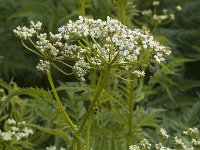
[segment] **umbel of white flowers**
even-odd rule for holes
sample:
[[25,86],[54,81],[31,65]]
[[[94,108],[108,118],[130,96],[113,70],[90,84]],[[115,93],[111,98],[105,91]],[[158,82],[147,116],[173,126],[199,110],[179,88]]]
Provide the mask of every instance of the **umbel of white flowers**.
[[10,130],[6,131],[1,131],[0,129],[0,139],[3,141],[10,141],[15,140],[19,141],[25,139],[29,137],[29,135],[33,134],[33,131],[29,128],[23,125],[27,122],[23,121],[21,122],[17,122],[13,119],[8,119],[6,123],[10,126]]
[[[143,64],[147,64],[153,60],[160,62],[165,60],[165,56],[170,54],[171,52],[168,47],[163,46],[160,42],[155,41],[153,37],[147,29],[137,29],[131,30],[126,26],[116,19],[108,17],[105,21],[100,19],[95,20],[95,19],[79,16],[79,20],[73,21],[69,20],[69,22],[58,29],[59,34],[45,33],[38,33],[41,29],[41,22],[34,23],[32,20],[30,27],[22,26],[24,27],[18,27],[13,30],[16,36],[22,40],[29,40],[33,44],[36,49],[37,53],[39,53],[43,60],[40,61],[36,69],[43,71],[48,71],[51,62],[67,59],[69,60],[73,59],[75,63],[72,67],[73,72],[79,79],[84,80],[84,75],[92,68],[99,68],[105,64],[116,65],[120,64],[120,68],[129,69],[133,67],[133,62],[142,62]],[[34,44],[31,38],[35,35],[37,36],[37,40]],[[144,75],[143,71],[141,70],[142,75]]]
[[[168,140],[169,136],[164,128],[161,128],[159,132],[159,135],[162,140],[161,140],[163,143],[160,143],[153,145],[146,139],[144,139],[139,143],[136,145],[131,145],[129,146],[129,150],[149,150],[153,149],[160,150],[195,150],[200,149],[200,140],[199,133],[198,129],[194,127],[195,128],[189,128],[188,130],[184,131],[183,130],[183,135],[185,135],[185,138],[182,137],[183,139],[176,137],[178,136],[173,137],[173,138],[172,142],[171,140],[167,142],[163,140]],[[167,143],[174,147],[174,148],[165,147],[163,144],[164,142],[165,144]],[[188,140],[188,141],[184,143],[184,142],[187,138]],[[171,142],[173,143],[168,143]],[[187,142],[187,146],[186,144]]]

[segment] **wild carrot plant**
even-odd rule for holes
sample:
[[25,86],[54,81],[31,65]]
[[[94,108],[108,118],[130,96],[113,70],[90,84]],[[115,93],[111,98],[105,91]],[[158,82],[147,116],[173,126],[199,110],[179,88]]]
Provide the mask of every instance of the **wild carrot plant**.
[[[130,89],[127,103],[128,105],[128,111],[127,116],[128,120],[128,130],[129,136],[127,136],[127,148],[131,143],[133,120],[133,111],[134,99],[133,92],[136,86],[135,81],[145,76],[145,71],[151,62],[162,62],[171,52],[169,48],[154,40],[154,38],[147,29],[130,29],[117,20],[109,17],[105,20],[97,19],[97,20],[90,18],[80,16],[78,20],[74,21],[69,20],[69,22],[58,29],[58,33],[55,34],[51,33],[42,33],[42,23],[30,21],[30,26],[19,26],[15,29],[13,31],[17,37],[21,40],[22,45],[29,51],[37,55],[40,59],[36,69],[47,74],[47,76],[55,101],[53,101],[55,109],[61,114],[64,120],[66,127],[69,127],[71,131],[67,133],[71,137],[67,144],[67,147],[79,150],[85,149],[90,150],[90,139],[93,115],[98,110],[96,110],[99,106],[100,97],[109,79],[113,76],[126,81],[129,82]],[[74,75],[81,82],[88,83],[87,74],[93,70],[98,77],[97,81],[95,84],[95,94],[91,97],[91,101],[81,122],[76,125],[70,117],[61,100],[54,83],[51,72],[54,67],[56,69],[67,76]],[[86,138],[82,134],[84,129],[86,129]],[[120,74],[121,71],[128,72],[128,74]]]

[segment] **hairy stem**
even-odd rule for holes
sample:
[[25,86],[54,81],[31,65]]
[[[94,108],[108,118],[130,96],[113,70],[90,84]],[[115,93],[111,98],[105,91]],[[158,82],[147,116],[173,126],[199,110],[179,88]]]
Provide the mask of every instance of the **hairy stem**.
[[98,80],[96,91],[94,98],[91,103],[86,113],[82,123],[80,126],[79,131],[78,129],[78,133],[82,133],[80,132],[82,131],[84,127],[92,112],[93,108],[98,100],[100,94],[102,90],[105,85],[110,72],[110,65],[106,65],[103,71],[102,71],[100,76]]

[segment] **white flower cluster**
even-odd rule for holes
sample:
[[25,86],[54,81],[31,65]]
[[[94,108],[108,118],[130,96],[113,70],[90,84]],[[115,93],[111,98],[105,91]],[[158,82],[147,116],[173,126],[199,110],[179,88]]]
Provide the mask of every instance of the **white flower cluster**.
[[[84,49],[79,46],[74,44],[70,45],[69,46],[66,42],[63,49],[61,52],[61,54],[65,57],[70,58],[74,58],[79,57],[80,52],[81,53],[84,53],[86,51]],[[76,54],[77,54],[77,56],[73,55]]]
[[78,60],[80,61],[77,61],[73,67],[73,71],[81,81],[85,81],[84,76],[84,75],[88,72],[86,71],[90,69],[90,65],[87,63],[82,59]]
[[145,76],[145,72],[144,71],[136,70],[132,73],[135,75],[139,78],[141,78]]
[[161,3],[159,1],[153,1],[153,6],[157,6]]
[[50,40],[47,39],[47,34],[45,33],[41,34],[40,34],[37,36],[38,40],[36,43],[36,46],[39,51],[44,54],[47,53],[51,55],[52,57],[56,57],[59,53],[59,49],[63,47],[63,44],[60,42],[61,38],[62,37],[59,37],[60,34],[55,35],[51,33],[50,34],[50,38],[54,41],[53,45],[50,41]]
[[[46,150],[57,150],[56,146],[48,146],[50,147],[46,147]],[[61,147],[60,150],[67,150],[65,148]]]
[[30,28],[24,27],[18,27],[13,31],[19,38],[23,39],[27,39],[31,37],[37,32],[37,38],[36,45],[30,38],[29,40],[37,50],[37,54],[43,57],[43,61],[41,59],[36,69],[43,71],[47,71],[50,66],[50,62],[67,59],[69,60],[71,59],[75,61],[73,68],[73,72],[79,79],[84,80],[84,76],[90,68],[97,67],[101,66],[105,64],[123,64],[121,68],[129,69],[134,65],[130,62],[140,61],[148,64],[152,59],[154,59],[159,62],[164,61],[164,57],[170,54],[171,52],[168,47],[163,46],[158,42],[154,40],[154,39],[146,29],[136,29],[132,30],[125,26],[120,22],[116,19],[113,19],[109,17],[104,21],[100,19],[95,20],[95,19],[83,17],[80,16],[78,20],[74,21],[69,20],[67,24],[63,26],[58,29],[59,34],[45,33],[38,33],[37,31],[41,29],[41,23],[39,22],[35,23],[31,22]]
[[37,70],[45,72],[48,72],[50,68],[50,62],[44,60],[40,60],[36,68]]
[[148,140],[144,139],[139,143],[139,146],[143,149],[150,150],[151,149],[151,145]]
[[144,139],[137,145],[133,145],[129,146],[129,150],[150,150],[151,149],[151,145],[148,140]]
[[193,146],[195,147],[199,147],[200,149],[200,140],[192,139],[192,141],[191,141]]
[[155,144],[155,146],[156,150],[173,150],[175,149],[171,149],[162,145],[162,143],[158,143],[160,144]]
[[176,8],[177,11],[182,11],[182,7],[179,5],[177,5]]
[[141,11],[141,14],[145,16],[151,16],[153,12],[152,11],[151,9],[147,9],[149,10],[145,10]]
[[2,90],[0,87],[0,102],[4,102],[6,98],[5,92],[3,88]]
[[[80,39],[90,37],[93,39],[94,43],[89,46],[87,45],[87,50],[97,55],[92,58],[99,59],[101,58],[107,62],[111,62],[118,54],[122,57],[117,61],[124,62],[130,62],[139,60],[139,56],[142,51],[154,54],[155,58],[160,58],[159,61],[163,61],[165,59],[161,59],[161,55],[169,55],[171,51],[167,48],[161,45],[158,42],[154,41],[153,36],[150,35],[148,31],[144,30],[137,29],[133,30],[129,29],[118,21],[118,20],[107,17],[107,21],[99,20],[101,19],[96,20],[88,18],[84,18],[80,16],[78,20],[74,22],[70,20],[68,24],[58,29],[64,38],[66,37],[74,39]],[[99,44],[95,44],[95,39],[99,39],[104,42],[99,42]]]
[[194,127],[195,128],[190,128],[186,131],[182,131],[184,132],[182,133],[190,138],[194,138],[197,137],[199,133],[198,129]]
[[129,150],[141,150],[139,146],[135,145],[130,145],[129,148]]
[[164,128],[160,128],[159,134],[161,137],[162,138],[167,138],[167,140],[169,136]]
[[[150,9],[140,11],[142,12],[140,13],[144,16],[150,17],[152,16],[153,21],[159,24],[168,22],[175,19],[175,17],[174,12],[177,11],[181,11],[182,9],[183,8],[179,5],[177,5],[174,10],[163,9],[163,13],[161,14],[159,14],[155,13],[159,11],[154,11]],[[156,9],[158,8],[156,7],[160,5],[160,1],[153,1],[152,6],[153,4],[155,10]]]
[[7,96],[2,96],[1,98],[0,96],[0,101],[3,102],[5,101],[6,97]]
[[[183,143],[183,139],[179,138],[176,135],[174,138],[172,141],[174,142],[172,143],[167,143],[174,146],[173,147],[176,149],[172,149],[168,147],[166,147],[161,143],[155,144],[155,149],[158,150],[195,150],[200,149],[200,141],[199,132],[197,128],[189,128],[188,130],[183,132],[183,135],[186,135],[188,140],[187,142],[185,137],[184,141]],[[141,142],[136,145],[133,145],[129,146],[129,150],[147,150],[152,149],[152,147],[148,140],[144,139]],[[162,141],[169,138],[169,136],[164,128],[161,128],[159,132],[159,134],[161,138]]]
[[183,134],[187,136],[187,137],[191,139],[191,142],[193,147],[197,147],[200,148],[200,139],[198,138],[199,134],[199,133],[198,129],[194,127],[195,128],[190,128],[186,131],[183,131]]
[[176,135],[174,138],[174,144],[178,147],[183,148],[181,149],[186,150],[187,148],[185,144],[184,144],[182,139],[179,139]]
[[34,35],[35,35],[38,30],[41,30],[42,23],[38,21],[39,22],[35,23],[32,21],[30,23],[30,28],[29,28],[25,26],[21,27],[19,26],[15,29],[13,31],[17,37],[23,40],[25,40],[32,37]]
[[28,138],[29,135],[33,134],[33,131],[30,129],[24,126],[25,121],[24,123],[24,121],[20,122],[17,123],[14,119],[9,119],[8,118],[7,123],[10,127],[10,129],[11,130],[7,131],[2,132],[0,129],[0,138],[4,141],[9,141],[16,140],[18,141],[23,139]]
[[[114,60],[114,63],[123,63],[143,60],[148,59],[155,59],[160,62],[164,60],[165,55],[169,55],[171,52],[169,49],[163,46],[158,42],[154,41],[153,36],[151,36],[147,30],[143,30],[137,29],[133,30],[129,29],[118,21],[118,20],[107,17],[106,22],[100,19],[96,20],[89,18],[84,18],[80,16],[78,20],[74,22],[70,20],[66,25],[59,28],[59,32],[61,33],[63,38],[69,40],[76,40],[88,38],[93,42],[83,42],[83,45],[80,45],[80,47],[75,46],[66,48],[62,53],[66,56],[73,56],[73,52],[75,51],[77,55],[81,58],[75,64],[74,69],[74,73],[80,78],[78,79],[84,80],[83,76],[87,73],[86,69],[90,69],[93,66],[99,66],[106,62],[106,63],[110,63]],[[149,58],[144,58],[140,57],[140,53],[150,53],[145,56],[154,56]],[[144,72],[141,71],[140,73],[136,74],[141,77],[144,76]],[[85,59],[86,53],[90,53],[90,56]],[[80,49],[80,52],[77,52],[77,49]],[[125,68],[128,69],[127,65]],[[88,63],[85,62],[88,61]]]

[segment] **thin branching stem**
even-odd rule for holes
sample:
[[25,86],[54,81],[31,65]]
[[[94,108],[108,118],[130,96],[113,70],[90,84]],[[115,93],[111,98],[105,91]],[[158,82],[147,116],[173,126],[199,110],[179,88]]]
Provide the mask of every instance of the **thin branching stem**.
[[134,93],[134,81],[129,81],[129,90],[128,105],[129,112],[128,117],[128,129],[127,144],[127,149],[129,149],[129,145],[131,145],[132,134],[133,122],[133,111],[134,99],[134,95],[133,97]]
[[58,62],[59,62],[68,67],[73,68],[72,66],[60,60],[55,60]]
[[65,110],[64,106],[63,106],[61,101],[59,97],[53,82],[50,69],[49,70],[47,73],[48,80],[52,89],[52,91],[56,100],[58,106],[60,110],[59,109],[60,113],[62,113],[64,115],[66,123],[69,125],[74,132],[77,132],[77,128],[76,127],[71,120]]
[[124,78],[116,74],[111,72],[111,74],[123,80],[131,82],[131,81],[135,81],[133,80]]
[[23,46],[28,50],[37,55],[43,58],[46,58],[37,52],[33,50],[26,45],[23,40],[21,41]]
[[90,116],[87,123],[88,126],[87,127],[86,140],[86,150],[90,150],[90,135],[91,131],[92,119]]
[[72,75],[74,73],[67,73],[61,69],[55,64],[53,62],[53,66],[62,73],[68,76],[68,75]]

